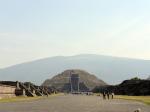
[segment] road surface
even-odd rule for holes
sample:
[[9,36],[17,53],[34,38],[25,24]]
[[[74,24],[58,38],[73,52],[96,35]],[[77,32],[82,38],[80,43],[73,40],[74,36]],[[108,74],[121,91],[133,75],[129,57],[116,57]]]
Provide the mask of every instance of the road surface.
[[5,103],[0,103],[0,112],[132,112],[138,108],[141,108],[142,112],[150,112],[150,106],[144,104],[139,102],[124,100],[115,99],[111,100],[104,100],[100,97],[96,96],[75,95],[60,95],[62,96],[57,96],[46,98],[36,100],[28,101],[17,102]]

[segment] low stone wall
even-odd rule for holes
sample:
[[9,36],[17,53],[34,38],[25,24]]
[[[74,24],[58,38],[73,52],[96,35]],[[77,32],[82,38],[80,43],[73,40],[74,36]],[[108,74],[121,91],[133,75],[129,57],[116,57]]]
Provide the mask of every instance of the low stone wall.
[[4,85],[0,85],[0,99],[5,98],[9,98],[17,96],[15,94],[16,87],[12,86]]

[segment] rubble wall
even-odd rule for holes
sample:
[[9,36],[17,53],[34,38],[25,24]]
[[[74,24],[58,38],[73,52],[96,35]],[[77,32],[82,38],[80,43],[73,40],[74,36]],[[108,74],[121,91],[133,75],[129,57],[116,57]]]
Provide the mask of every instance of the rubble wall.
[[0,85],[0,99],[5,98],[9,98],[17,96],[15,94],[16,87],[12,86],[4,85]]

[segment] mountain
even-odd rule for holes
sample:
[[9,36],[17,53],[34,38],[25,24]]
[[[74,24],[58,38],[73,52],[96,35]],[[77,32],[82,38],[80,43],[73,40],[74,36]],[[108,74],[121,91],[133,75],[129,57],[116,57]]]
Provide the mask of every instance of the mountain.
[[89,54],[82,54],[84,55],[68,56],[60,56],[47,58],[34,61],[20,64],[5,68],[0,70],[0,74],[1,80],[15,80],[24,81],[26,82],[30,81],[36,84],[41,84],[44,80],[57,74],[60,73],[65,70],[70,69],[82,69],[90,73],[94,74],[99,78],[110,84],[116,84],[121,82],[124,80],[129,79],[133,77],[145,78],[149,75],[146,74],[150,74],[150,68],[149,70],[150,65],[150,61],[148,60],[141,60],[135,59],[123,58],[108,56]]
[[[102,86],[106,85],[106,83],[100,79],[99,79],[95,76],[85,71],[77,69],[73,69],[71,70],[66,70],[63,72],[55,76],[51,79],[48,79],[41,85],[46,86],[50,86],[50,87],[52,86],[62,91],[71,91],[70,88],[70,87],[71,74],[75,74],[78,76],[74,78],[76,79],[74,80],[78,79],[77,80],[79,79],[79,84],[80,90],[85,91],[94,89],[97,86]],[[74,87],[78,84],[76,84],[72,85],[74,84],[71,85]],[[76,89],[78,88],[77,86]]]
[[146,79],[149,80],[150,80],[150,76]]

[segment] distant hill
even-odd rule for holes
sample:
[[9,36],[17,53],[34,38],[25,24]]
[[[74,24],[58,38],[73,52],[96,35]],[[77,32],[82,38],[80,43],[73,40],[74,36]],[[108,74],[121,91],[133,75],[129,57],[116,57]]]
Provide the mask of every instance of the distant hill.
[[134,77],[138,76],[140,78],[144,78],[146,79],[150,73],[150,68],[149,70],[150,65],[150,61],[146,60],[131,59],[127,58],[122,58],[107,56],[100,55],[86,54],[82,54],[84,55],[68,56],[60,56],[47,58],[34,61],[20,64],[5,68],[0,70],[0,74],[1,80],[10,80],[29,81],[39,85],[47,78],[52,77],[57,74],[67,69],[81,69],[93,74],[110,84],[116,84],[121,82],[124,80],[132,78],[130,77]]
[[99,79],[95,76],[87,72],[82,70],[73,69],[71,70],[67,70],[55,76],[51,79],[48,79],[41,85],[46,86],[50,86],[50,87],[52,86],[56,88],[57,89],[64,91],[64,90],[69,91],[70,91],[70,76],[73,71],[74,74],[78,74],[79,78],[79,80],[81,87],[80,85],[80,90],[86,91],[87,90],[91,90],[95,88],[97,86],[101,86],[108,85],[105,82],[100,79]]
[[146,79],[149,80],[150,80],[150,76]]

